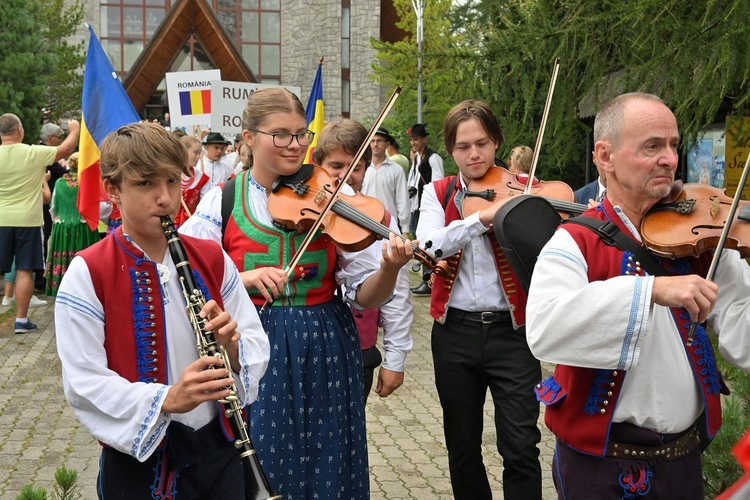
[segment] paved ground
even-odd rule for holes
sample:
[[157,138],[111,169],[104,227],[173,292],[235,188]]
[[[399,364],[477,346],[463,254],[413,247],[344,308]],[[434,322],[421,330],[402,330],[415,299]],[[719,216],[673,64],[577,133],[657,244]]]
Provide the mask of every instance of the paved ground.
[[[50,305],[30,310],[30,318],[39,325],[38,331],[24,335],[13,334],[13,315],[8,307],[0,307],[0,499],[14,499],[26,483],[52,490],[55,470],[62,465],[78,471],[82,498],[96,499],[95,482],[98,469],[99,446],[80,424],[68,406],[62,393],[59,361],[56,352],[52,299]],[[372,393],[367,407],[371,473],[372,499],[377,500],[406,499],[452,499],[442,430],[440,407],[435,389],[429,343],[431,320],[428,313],[428,297],[415,297],[414,349],[407,359],[405,385],[385,400]],[[494,447],[495,435],[490,404],[486,404],[484,455],[495,497],[502,498],[502,462]],[[553,438],[540,422],[542,433],[541,452],[545,499],[555,498],[550,472]]]

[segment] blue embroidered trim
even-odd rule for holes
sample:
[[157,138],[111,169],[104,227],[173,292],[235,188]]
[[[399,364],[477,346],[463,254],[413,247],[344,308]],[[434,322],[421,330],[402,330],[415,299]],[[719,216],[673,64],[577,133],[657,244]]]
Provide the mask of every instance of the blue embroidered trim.
[[563,258],[569,260],[575,264],[587,273],[588,271],[586,263],[582,261],[574,255],[568,252],[561,251],[558,249],[549,249],[544,251],[539,255],[538,260],[540,260],[546,256],[555,256]]
[[621,473],[618,479],[620,485],[623,489],[623,495],[620,500],[630,500],[639,496],[644,496],[649,493],[651,485],[650,480],[654,475],[649,466],[639,463],[636,465],[631,465],[628,470]]
[[594,372],[594,379],[588,397],[586,401],[584,410],[587,415],[596,415],[600,414],[600,408],[603,406],[602,403],[607,397],[607,392],[609,387],[609,383],[612,379],[612,370],[596,369]]
[[[158,390],[152,401],[148,412],[140,427],[136,437],[131,448],[131,454],[134,458],[138,457],[138,448],[146,433],[149,425],[155,417],[156,415],[160,413],[160,403],[161,397],[165,390],[167,390],[167,386],[161,386]],[[144,445],[144,449],[140,452],[140,457],[144,456],[153,445],[156,438],[160,433],[166,422],[163,422],[155,431],[152,435],[151,439]]]
[[84,301],[77,297],[67,293],[63,292],[57,294],[56,302],[64,304],[73,309],[102,323],[104,323],[104,313],[89,302]]
[[544,396],[550,392],[552,392],[552,396],[550,399],[554,400],[557,396],[561,389],[561,387],[551,374],[538,385],[544,390],[538,390],[537,393],[538,397]]
[[215,226],[220,228],[222,224],[222,222],[220,218],[213,217],[203,212],[197,212],[192,215],[195,216],[208,222],[214,225]]
[[208,288],[205,283],[201,275],[197,270],[193,270],[193,274],[196,282],[196,284],[201,291],[206,301],[207,302],[211,300],[211,295]]
[[239,273],[234,268],[229,277],[229,279],[220,292],[223,298],[228,296],[233,290],[239,286],[241,282],[240,280]]
[[[693,344],[696,347],[694,351],[696,358],[696,364],[699,368],[698,373],[701,379],[701,383],[706,387],[706,392],[710,394],[719,394],[722,388],[720,372],[717,367],[715,354],[709,338],[703,325],[697,325],[694,335]],[[684,309],[679,318],[685,321],[684,328],[689,329],[692,323],[688,313]]]
[[[621,355],[618,364],[618,369],[625,369],[628,364],[628,355],[632,343],[637,342],[640,336],[640,328],[636,333],[636,326],[642,324],[639,320],[639,312],[641,309],[641,302],[644,297],[643,288],[644,278],[640,276],[635,276],[636,282],[634,288],[633,298],[631,305],[629,317],[625,335],[622,346]],[[635,349],[633,349],[633,357],[635,354]],[[632,358],[629,363],[632,365]]]
[[[145,271],[139,272],[132,268],[128,271],[131,276],[133,322],[136,346],[136,362],[139,381],[147,383],[157,381],[157,352],[155,348],[156,333],[154,315],[150,308],[154,303],[153,298],[149,296],[148,288],[153,287],[144,283],[145,279],[149,279],[152,273]],[[140,267],[146,262],[151,262],[144,259],[136,259],[136,265]]]
[[172,471],[167,459],[166,452],[159,452],[156,466],[154,469],[155,473],[154,482],[150,487],[152,500],[171,500],[175,498],[177,494],[176,489],[176,484],[182,469]]
[[258,191],[264,194],[267,194],[266,189],[257,182],[252,176],[249,172],[248,172],[247,176],[249,180],[248,183],[249,186],[254,188]]

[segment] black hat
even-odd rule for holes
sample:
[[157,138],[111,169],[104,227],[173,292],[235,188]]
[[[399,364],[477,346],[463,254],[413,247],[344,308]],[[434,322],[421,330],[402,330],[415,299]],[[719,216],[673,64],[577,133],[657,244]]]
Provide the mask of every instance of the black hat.
[[380,135],[386,138],[387,141],[391,144],[395,142],[395,140],[390,134],[388,130],[382,127],[379,127],[376,132],[375,135]]
[[238,133],[235,137],[234,140],[235,143],[241,142],[243,139],[242,140],[242,135]]
[[206,137],[204,141],[204,145],[212,144],[216,144],[229,145],[230,143],[220,133],[216,132],[210,132]]
[[425,124],[417,123],[412,126],[407,132],[408,137],[422,137],[430,135],[426,130]]

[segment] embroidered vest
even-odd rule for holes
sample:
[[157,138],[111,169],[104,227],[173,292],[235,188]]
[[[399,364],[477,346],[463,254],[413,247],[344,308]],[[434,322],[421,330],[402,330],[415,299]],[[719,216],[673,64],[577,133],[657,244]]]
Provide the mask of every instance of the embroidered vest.
[[[490,236],[490,240],[492,247],[498,275],[505,299],[509,305],[514,329],[525,325],[525,309],[527,297],[495,238]],[[444,323],[447,310],[447,305],[450,299],[461,260],[462,249],[456,253],[445,259],[449,268],[447,276],[442,277],[434,274],[431,276],[432,288],[430,308],[430,313],[437,322]],[[462,218],[454,201],[460,183],[456,182],[454,191],[451,195],[445,208],[445,225]],[[445,198],[446,191],[454,175],[446,178],[433,182],[437,199],[442,202]]]
[[[155,261],[144,259],[144,254],[124,237],[120,226],[116,232],[95,245],[77,253],[87,262],[95,292],[105,311],[105,347],[109,368],[131,382],[161,383],[165,384],[175,382],[167,380],[166,333],[162,292]],[[223,256],[219,245],[181,234],[181,238],[197,281],[208,301],[212,297],[223,310],[223,303],[220,292],[224,268]]]
[[[284,270],[305,238],[305,234],[265,225],[261,223],[250,213],[247,187],[249,171],[245,171],[235,182],[235,202],[225,230],[223,246],[239,270],[245,271],[263,267],[274,267]],[[337,258],[335,247],[329,239],[321,234],[314,238],[303,255],[281,295],[273,302],[272,306],[305,305],[318,305],[331,299],[336,291],[335,273]],[[262,306],[266,299],[256,290],[249,290],[251,298],[255,306]]]
[[429,184],[432,180],[432,168],[429,162],[429,160],[433,154],[437,154],[436,150],[426,147],[423,153],[420,157],[420,163],[416,166],[418,173],[418,198],[420,201],[423,193],[424,185]]
[[202,173],[201,176],[196,186],[182,190],[182,197],[185,203],[184,205],[181,204],[180,208],[175,218],[175,224],[178,226],[182,225],[188,218],[190,216],[185,209],[186,206],[191,214],[194,213],[200,200],[201,190],[209,181],[209,177]]
[[[556,436],[567,445],[581,452],[597,456],[604,456],[607,445],[610,426],[626,373],[622,370],[606,370],[557,365],[554,374],[536,386],[537,399],[547,406],[545,413],[545,423]],[[720,393],[729,394],[716,366],[714,353],[704,327],[698,327],[691,348],[686,345],[687,333],[692,321],[683,308],[670,308],[673,315],[694,374],[702,394],[706,414],[704,436],[711,440],[721,425]],[[578,245],[589,267],[588,274],[589,281],[603,280],[622,275],[646,275],[631,253],[623,251],[616,247],[607,245],[591,229],[575,224],[567,224],[562,227],[570,233]],[[675,260],[661,259],[661,265],[672,275],[691,274],[705,275],[710,263],[710,252],[705,252],[701,257]],[[629,231],[616,214],[609,201],[605,199],[600,206],[605,209],[589,209],[584,215],[615,222],[623,233],[629,235]]]

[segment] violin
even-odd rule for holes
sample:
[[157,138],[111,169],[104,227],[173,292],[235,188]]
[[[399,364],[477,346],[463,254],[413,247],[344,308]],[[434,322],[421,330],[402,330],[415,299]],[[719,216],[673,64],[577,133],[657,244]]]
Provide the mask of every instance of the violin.
[[[336,188],[338,182],[324,169],[317,166],[306,164],[295,174],[280,177],[275,181],[268,199],[268,209],[275,222],[287,228],[305,232],[309,230],[317,220]],[[320,224],[321,231],[337,246],[346,251],[359,251],[381,238],[389,238],[392,232],[386,225],[385,208],[380,200],[358,193],[351,195],[340,193],[332,206],[331,211],[325,214]],[[446,271],[433,257],[412,242],[413,255],[428,267],[439,273]],[[395,235],[403,241],[408,241],[400,235]]]
[[739,208],[731,219],[730,210],[733,200],[723,190],[703,184],[685,184],[675,183],[678,189],[676,194],[669,197],[656,205],[644,216],[640,230],[643,241],[650,250],[663,257],[676,258],[691,256],[696,257],[706,250],[716,249],[725,226],[729,221],[731,225],[726,238],[726,247],[738,250],[743,258],[750,257],[750,202],[746,201],[739,201]]
[[[462,204],[463,216],[465,217],[488,207],[497,201],[519,195],[524,194],[527,189],[527,183],[530,177],[521,176],[512,173],[502,167],[490,167],[483,177],[471,180],[467,186]],[[585,211],[588,207],[582,204],[575,203],[575,197],[572,188],[563,182],[559,181],[538,181],[534,179],[529,193],[545,198],[557,211],[566,214],[576,215]]]

